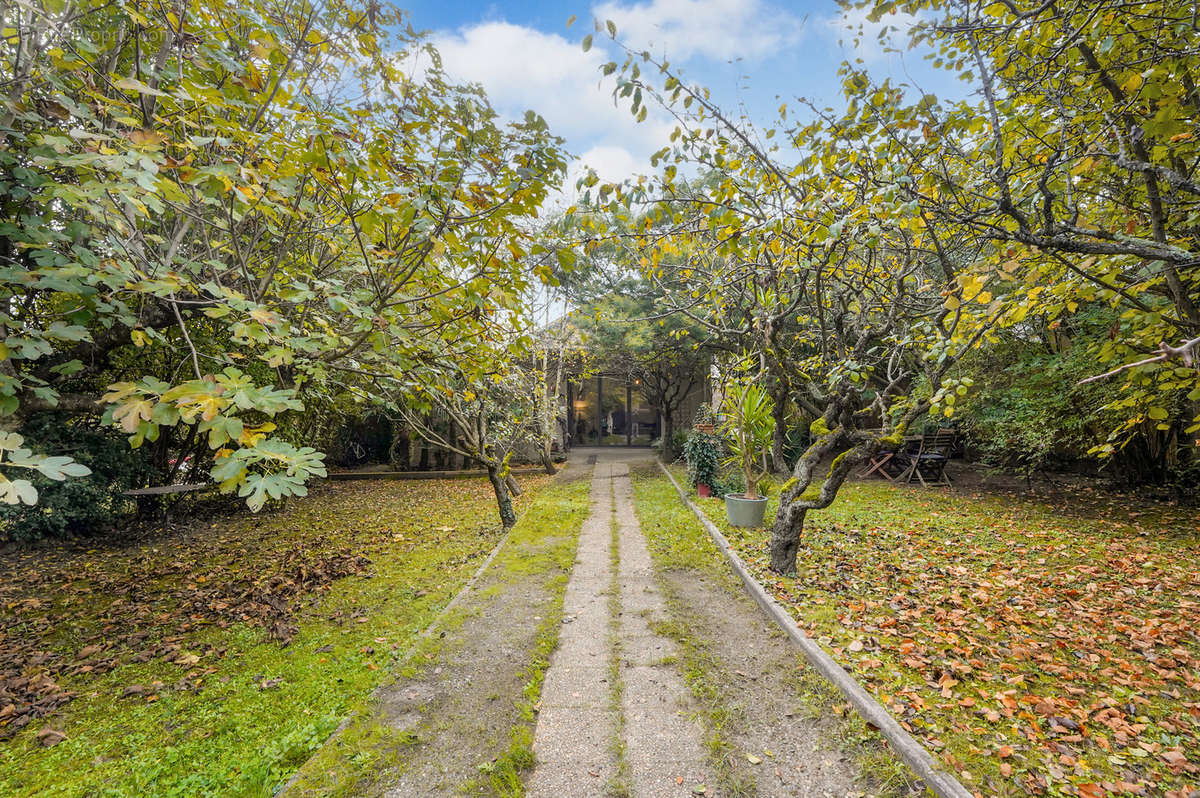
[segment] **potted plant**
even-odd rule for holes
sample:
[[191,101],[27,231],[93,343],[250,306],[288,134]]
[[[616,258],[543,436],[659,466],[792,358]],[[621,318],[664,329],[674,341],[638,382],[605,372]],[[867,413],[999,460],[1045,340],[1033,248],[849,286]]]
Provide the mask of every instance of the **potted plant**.
[[722,449],[720,436],[700,431],[694,431],[683,444],[683,453],[687,466],[687,472],[691,485],[697,489],[699,496],[704,497],[711,495],[711,488],[717,481]]
[[712,434],[715,430],[715,416],[711,407],[708,403],[701,403],[697,409],[694,418],[693,427],[695,431],[707,434]]
[[731,384],[726,397],[726,420],[722,427],[730,454],[725,463],[738,469],[744,477],[745,494],[728,493],[725,497],[727,517],[731,525],[745,527],[762,526],[767,499],[758,492],[758,481],[767,475],[764,455],[770,445],[774,428],[774,421],[770,396],[762,386],[749,381],[741,381]]

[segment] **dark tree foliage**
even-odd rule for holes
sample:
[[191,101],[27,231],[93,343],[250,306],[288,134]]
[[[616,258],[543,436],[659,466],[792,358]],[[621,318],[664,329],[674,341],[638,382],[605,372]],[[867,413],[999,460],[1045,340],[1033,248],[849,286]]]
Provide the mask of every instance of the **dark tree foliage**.
[[113,429],[84,421],[62,413],[46,413],[29,420],[22,428],[22,434],[41,443],[47,453],[53,455],[68,455],[92,469],[90,475],[56,482],[38,474],[32,479],[39,492],[39,503],[35,505],[0,505],[0,537],[24,540],[53,536],[96,533],[127,517],[138,508],[133,501],[121,495],[126,490],[142,486],[155,470],[147,450],[131,450],[123,436]]

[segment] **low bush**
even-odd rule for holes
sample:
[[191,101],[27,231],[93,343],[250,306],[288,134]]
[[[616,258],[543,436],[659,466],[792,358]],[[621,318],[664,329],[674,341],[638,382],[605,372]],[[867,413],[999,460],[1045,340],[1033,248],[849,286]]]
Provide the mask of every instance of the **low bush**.
[[36,441],[39,452],[57,455],[68,455],[91,469],[91,475],[57,482],[36,474],[31,478],[39,494],[37,505],[0,505],[0,537],[19,540],[29,540],[73,534],[88,534],[103,530],[137,509],[135,503],[122,495],[124,491],[144,485],[154,470],[142,450],[132,450],[123,435],[110,428],[87,424],[57,413],[38,414],[23,426],[20,433],[29,441]]

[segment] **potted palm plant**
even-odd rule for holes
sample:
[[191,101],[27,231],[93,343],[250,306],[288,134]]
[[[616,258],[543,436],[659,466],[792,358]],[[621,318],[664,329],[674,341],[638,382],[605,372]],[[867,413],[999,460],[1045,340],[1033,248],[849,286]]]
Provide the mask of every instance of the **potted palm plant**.
[[758,482],[768,474],[764,455],[770,445],[774,428],[774,421],[770,396],[762,386],[750,381],[737,381],[730,386],[726,395],[726,419],[722,427],[729,453],[726,464],[741,471],[744,478],[745,494],[728,493],[725,497],[727,517],[731,525],[745,527],[762,526],[767,499],[758,492]]

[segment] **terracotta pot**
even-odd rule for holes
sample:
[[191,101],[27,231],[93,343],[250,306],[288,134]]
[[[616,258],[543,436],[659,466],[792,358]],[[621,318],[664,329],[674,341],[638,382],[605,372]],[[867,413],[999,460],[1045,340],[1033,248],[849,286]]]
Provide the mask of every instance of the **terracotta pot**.
[[708,484],[699,483],[697,486],[698,496],[704,498],[711,497],[711,488]]

